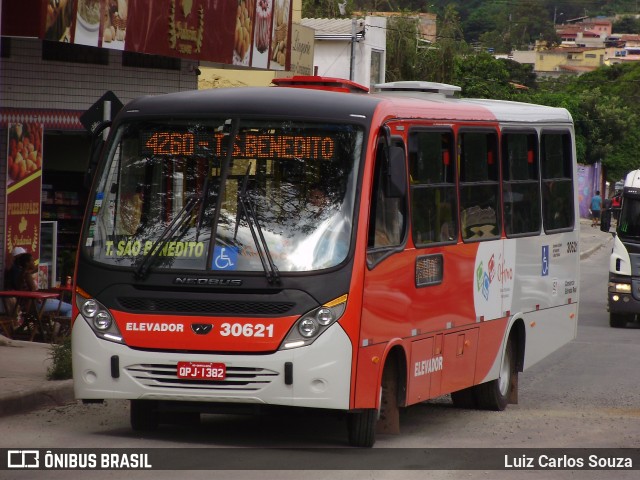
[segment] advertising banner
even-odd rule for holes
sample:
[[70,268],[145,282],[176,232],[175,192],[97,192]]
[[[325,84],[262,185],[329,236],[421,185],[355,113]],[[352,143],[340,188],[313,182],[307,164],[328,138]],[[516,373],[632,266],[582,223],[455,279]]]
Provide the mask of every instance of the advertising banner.
[[36,265],[39,259],[41,204],[43,139],[43,124],[35,122],[27,123],[9,123],[8,128],[8,144],[6,189],[7,193],[6,204],[6,250],[5,255],[9,257],[15,247],[21,247],[33,255]]
[[61,0],[57,2],[47,2],[43,39],[149,54],[273,70],[288,70],[291,60],[292,0],[155,0],[151,2],[147,0]]

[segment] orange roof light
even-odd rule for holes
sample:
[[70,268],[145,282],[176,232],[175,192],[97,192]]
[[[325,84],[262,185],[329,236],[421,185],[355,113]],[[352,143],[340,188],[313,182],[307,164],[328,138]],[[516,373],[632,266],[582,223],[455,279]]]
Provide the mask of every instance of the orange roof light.
[[272,83],[280,87],[302,88],[353,93],[368,93],[369,89],[362,85],[346,79],[317,76],[294,76],[285,78],[273,78]]

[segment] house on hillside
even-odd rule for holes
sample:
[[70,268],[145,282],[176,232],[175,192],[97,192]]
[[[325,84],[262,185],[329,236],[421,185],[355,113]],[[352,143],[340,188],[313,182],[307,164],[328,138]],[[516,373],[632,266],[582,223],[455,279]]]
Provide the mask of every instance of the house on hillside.
[[640,61],[640,35],[634,34],[622,34],[611,37],[610,38],[616,39],[608,41],[610,45],[607,49],[607,64],[613,64]]
[[592,71],[605,64],[606,52],[605,48],[568,47],[566,48],[555,48],[536,52],[535,71],[540,76],[556,77],[565,74],[572,74],[577,75],[587,72]]

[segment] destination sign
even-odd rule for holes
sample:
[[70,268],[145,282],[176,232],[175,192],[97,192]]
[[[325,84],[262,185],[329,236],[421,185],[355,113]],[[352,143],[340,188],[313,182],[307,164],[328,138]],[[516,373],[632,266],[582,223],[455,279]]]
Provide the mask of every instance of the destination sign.
[[[271,133],[258,133],[249,132],[240,134],[236,137],[233,154],[234,158],[271,159],[289,159],[300,158],[308,160],[318,160],[329,161],[334,159],[336,148],[336,138],[328,135]],[[208,157],[214,155],[220,157],[225,154],[225,147],[228,141],[224,134],[201,132],[160,131],[156,130],[152,132],[143,132],[141,136],[141,155],[146,156],[201,156]]]

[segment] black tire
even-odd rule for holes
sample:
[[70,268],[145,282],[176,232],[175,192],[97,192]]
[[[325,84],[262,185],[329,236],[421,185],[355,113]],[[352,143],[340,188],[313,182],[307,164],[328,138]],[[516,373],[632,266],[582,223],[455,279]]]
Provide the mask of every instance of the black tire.
[[366,409],[348,414],[348,430],[349,444],[353,446],[370,448],[375,444],[376,432],[394,434],[399,433],[398,381],[397,368],[393,358],[385,364],[382,379],[382,384],[379,389],[380,401],[380,409]]
[[158,428],[159,418],[156,402],[152,401],[136,400],[130,400],[130,420],[131,426],[134,431],[153,431]]
[[513,337],[509,337],[504,354],[498,378],[494,380],[475,386],[475,392],[478,408],[488,410],[503,411],[508,404],[512,389],[517,387],[516,350]]
[[348,414],[348,432],[349,444],[352,446],[369,448],[374,445],[376,437],[376,425],[378,421],[378,409],[366,409],[361,411]]
[[615,328],[622,328],[626,327],[627,322],[632,320],[634,316],[622,314],[610,313],[610,317],[609,321],[610,327]]

